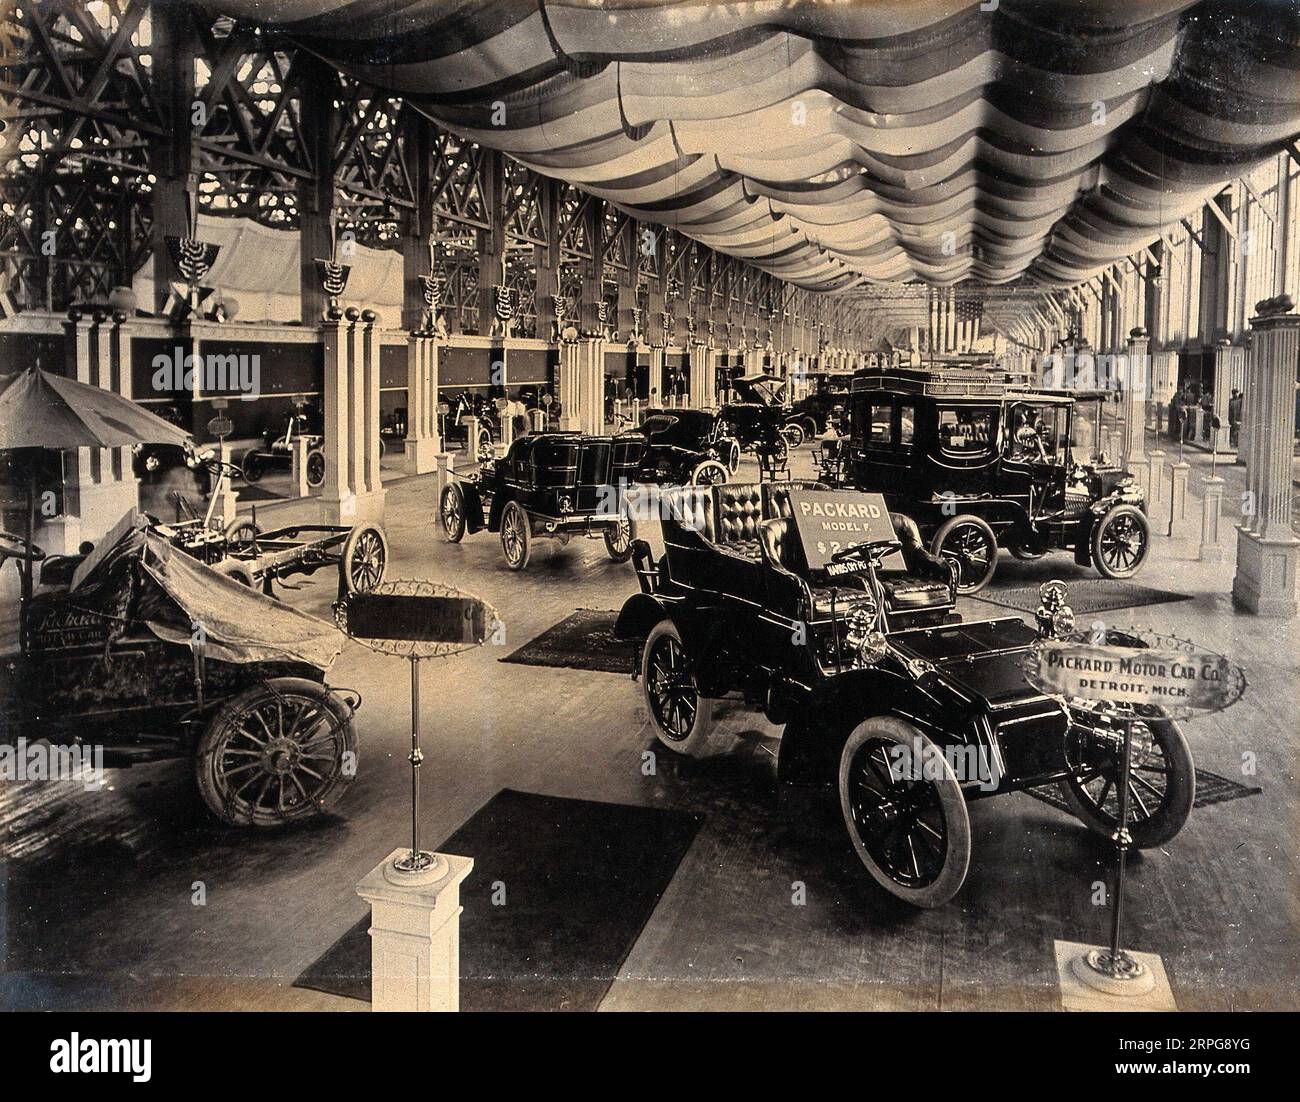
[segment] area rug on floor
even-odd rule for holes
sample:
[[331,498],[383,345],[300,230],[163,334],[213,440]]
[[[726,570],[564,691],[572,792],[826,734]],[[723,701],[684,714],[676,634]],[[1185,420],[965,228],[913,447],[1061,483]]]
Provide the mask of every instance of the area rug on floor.
[[568,668],[630,675],[634,668],[634,652],[630,642],[614,639],[614,628],[618,613],[608,610],[579,609],[499,661],[529,665]]
[[[1067,582],[1068,602],[1076,617],[1119,609],[1182,601],[1191,599],[1188,595],[1145,587],[1126,581],[1095,578]],[[1035,585],[980,592],[972,596],[976,600],[1024,612],[1034,613],[1040,604],[1039,587]]]
[[[1245,785],[1206,770],[1196,769],[1196,791],[1194,807],[1198,809],[1262,793],[1262,787]],[[1039,788],[1025,789],[1027,794],[1062,811],[1072,813],[1070,807],[1059,794],[1057,784]]]
[[[468,1011],[596,1010],[695,837],[704,816],[684,811],[595,802],[502,789],[437,849],[474,858],[475,869],[461,886],[461,1010]],[[369,916],[350,929],[295,981],[296,986],[368,1001],[370,996]]]

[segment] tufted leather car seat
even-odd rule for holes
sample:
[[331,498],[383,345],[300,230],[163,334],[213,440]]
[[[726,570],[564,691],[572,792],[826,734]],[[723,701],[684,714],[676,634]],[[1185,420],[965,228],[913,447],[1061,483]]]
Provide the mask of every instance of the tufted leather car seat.
[[950,605],[956,600],[952,564],[928,552],[917,525],[908,515],[891,511],[890,520],[902,546],[902,553],[906,566],[906,570],[881,570],[878,576],[889,598],[891,610],[896,611],[938,608]]
[[715,543],[748,557],[757,558],[759,554],[759,527],[764,519],[764,504],[762,487],[755,483],[725,483],[716,486]]

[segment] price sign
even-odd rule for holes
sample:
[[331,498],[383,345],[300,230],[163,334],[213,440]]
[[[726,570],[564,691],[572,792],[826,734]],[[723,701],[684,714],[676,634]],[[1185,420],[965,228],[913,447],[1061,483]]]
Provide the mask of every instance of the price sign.
[[[833,573],[850,573],[865,566],[833,563],[834,556],[842,550],[865,543],[897,539],[883,495],[845,491],[827,491],[791,490],[789,498],[808,568]],[[887,569],[902,569],[905,565],[900,554],[894,553],[882,565]]]
[[488,636],[488,608],[480,599],[461,595],[415,595],[372,592],[349,594],[340,607],[340,625],[348,635],[364,643],[386,640],[428,644],[481,645]]
[[207,427],[208,434],[219,439],[223,439],[231,434],[234,428],[232,419],[226,416],[218,416],[209,420]]

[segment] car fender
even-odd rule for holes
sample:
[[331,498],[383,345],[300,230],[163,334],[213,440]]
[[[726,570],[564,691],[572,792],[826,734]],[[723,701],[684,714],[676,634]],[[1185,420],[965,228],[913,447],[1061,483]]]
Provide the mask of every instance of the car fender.
[[666,605],[661,599],[646,593],[637,593],[627,599],[619,613],[614,630],[614,634],[616,639],[645,641],[653,627],[665,619],[673,619]]
[[800,784],[827,784],[836,781],[841,750],[850,732],[863,720],[877,716],[893,716],[913,725],[925,733],[938,733],[937,741],[945,741],[941,732],[965,725],[955,700],[950,700],[941,681],[914,681],[891,669],[875,668],[855,670],[835,676],[809,698],[803,716],[787,723],[778,752],[778,777],[782,782]]
[[476,533],[484,528],[484,518],[481,489],[476,482],[468,480],[457,480],[464,498],[466,517],[466,530],[471,533]]

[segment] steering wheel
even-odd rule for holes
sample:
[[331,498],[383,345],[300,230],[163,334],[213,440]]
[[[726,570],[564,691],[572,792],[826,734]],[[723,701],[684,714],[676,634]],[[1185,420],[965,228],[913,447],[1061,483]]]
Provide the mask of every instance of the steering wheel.
[[868,561],[873,567],[879,566],[883,559],[893,552],[902,550],[902,544],[897,538],[871,541],[853,545],[832,554],[831,561],[836,563]]
[[46,552],[34,544],[30,544],[24,537],[0,530],[0,563],[9,558],[26,559],[30,550],[31,561],[40,561],[46,558]]

